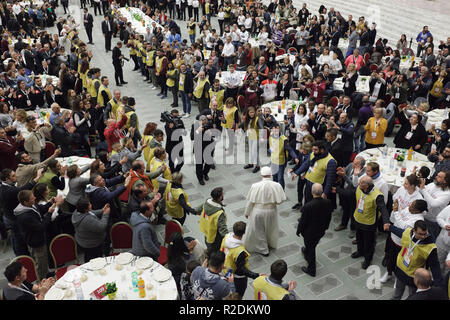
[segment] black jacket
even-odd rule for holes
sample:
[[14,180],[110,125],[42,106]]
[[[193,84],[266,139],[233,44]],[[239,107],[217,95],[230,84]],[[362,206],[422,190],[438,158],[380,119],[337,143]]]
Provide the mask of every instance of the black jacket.
[[321,198],[315,198],[304,205],[301,210],[302,214],[299,220],[299,223],[297,229],[297,235],[301,234],[305,239],[314,239],[321,238],[325,233],[329,226],[331,219],[331,215],[333,208],[330,200]]
[[[414,149],[416,145],[424,146],[427,141],[428,137],[425,127],[419,122],[415,130],[412,130],[411,125],[409,121],[405,116],[404,112],[399,112],[398,119],[402,126],[396,135],[394,139],[394,143],[396,148],[401,148],[408,149],[411,147]],[[412,132],[412,136],[408,140],[405,136],[410,132]]]
[[108,31],[108,29],[106,21],[104,20],[101,25],[102,29],[102,33],[104,34],[108,34],[108,32],[112,33],[114,29],[114,25],[112,21],[110,19],[109,21],[110,27],[110,31]]
[[338,167],[343,165],[344,160],[344,156],[343,152],[345,151],[343,147],[342,140],[338,138],[332,145],[328,141],[327,146],[328,152],[331,154],[336,161]]
[[60,147],[62,151],[61,153],[61,157],[67,157],[73,155],[72,145],[73,139],[72,135],[63,127],[61,127],[57,125],[54,125],[51,131],[51,136],[54,143],[56,147]]
[[85,28],[91,28],[92,30],[93,26],[93,18],[91,14],[89,13],[85,15],[83,15],[84,20],[88,22],[86,23],[85,21],[84,24]]
[[6,184],[5,182],[1,182],[0,187],[0,200],[2,204],[3,212],[6,217],[11,220],[15,220],[16,218],[14,215],[14,209],[18,206],[19,202],[17,197],[19,192],[23,190],[31,190],[36,183],[32,181],[19,188],[14,185]]
[[20,231],[24,240],[27,245],[33,248],[37,248],[46,245],[46,230],[48,225],[51,221],[51,214],[47,212],[42,215],[38,210],[37,207],[33,208],[25,207],[23,205],[19,205],[14,211],[14,213],[17,218],[17,222]]
[[[189,70],[185,72],[184,87],[184,92],[187,94],[191,94],[193,93],[193,89],[194,85],[193,82],[193,78],[192,74]],[[182,73],[180,71],[180,77]]]
[[417,292],[409,296],[406,300],[449,300],[449,298],[445,291],[442,288],[438,287],[431,287],[431,288],[425,291]]

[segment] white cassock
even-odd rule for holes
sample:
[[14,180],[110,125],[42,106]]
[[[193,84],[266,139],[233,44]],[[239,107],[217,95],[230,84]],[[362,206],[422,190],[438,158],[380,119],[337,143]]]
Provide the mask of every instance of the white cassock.
[[248,216],[249,221],[245,233],[245,248],[250,252],[257,252],[263,254],[269,254],[269,247],[276,248],[278,243],[279,235],[277,205],[283,202],[286,198],[285,192],[279,183],[274,181],[270,178],[263,178],[263,180],[252,185],[247,196],[247,203],[244,216]]

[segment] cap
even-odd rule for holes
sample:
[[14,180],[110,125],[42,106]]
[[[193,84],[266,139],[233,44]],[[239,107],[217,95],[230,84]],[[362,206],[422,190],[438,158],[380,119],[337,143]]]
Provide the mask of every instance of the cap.
[[261,176],[268,176],[272,175],[272,173],[270,167],[266,166],[264,167],[262,167],[261,170]]

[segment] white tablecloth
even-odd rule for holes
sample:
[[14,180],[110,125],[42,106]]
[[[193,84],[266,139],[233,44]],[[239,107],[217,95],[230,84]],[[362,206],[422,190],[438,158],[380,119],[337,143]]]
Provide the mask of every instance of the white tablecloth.
[[[133,29],[138,33],[142,35],[144,35],[147,33],[146,28],[148,27],[150,28],[150,32],[153,33],[153,27],[151,23],[156,22],[156,26],[161,28],[163,31],[164,29],[161,25],[152,19],[139,9],[137,8],[133,8],[129,7],[128,10],[125,8],[121,8],[118,10],[122,17],[126,18],[127,22],[131,22],[132,26]],[[133,14],[136,14],[140,16],[144,21],[144,26],[141,21],[137,21],[133,16]]]
[[[368,94],[370,90],[369,84],[370,78],[369,76],[363,76],[359,75],[357,80],[356,83],[356,92],[358,92]],[[342,77],[338,78],[336,78],[333,83],[333,86],[334,90],[339,90],[344,91],[344,84],[342,80]]]
[[264,110],[264,108],[268,107],[271,109],[271,113],[275,118],[277,122],[283,122],[285,117],[283,116],[287,114],[287,109],[291,107],[295,104],[298,105],[298,101],[292,100],[285,100],[285,108],[281,109],[281,113],[278,112],[278,107],[282,105],[282,101],[273,101],[262,105],[262,110]]
[[[52,112],[53,112],[51,108],[41,108],[40,111],[41,115],[38,115],[36,110],[32,111],[27,111],[27,115],[31,115],[35,116],[38,120],[37,121],[38,124],[40,124],[44,123],[44,121],[48,123],[49,122],[49,118]],[[63,111],[67,111],[72,112],[70,111],[72,110],[68,109],[61,108],[61,113],[65,112]],[[45,117],[44,115],[45,113]]]
[[426,130],[428,131],[430,130],[432,125],[434,124],[436,129],[440,129],[441,128],[441,124],[444,119],[448,118],[448,111],[447,109],[447,114],[446,118],[445,115],[446,109],[435,109],[427,113],[427,121],[425,125]]
[[[32,0],[32,3],[35,7],[39,8],[43,6],[42,5],[44,4],[44,1],[36,0]],[[19,6],[20,5],[23,7],[28,6],[26,5],[30,6],[30,1],[21,1],[23,2],[19,2]]]
[[[366,161],[366,163],[370,161],[377,162],[379,165],[382,176],[388,184],[390,188],[397,188],[402,186],[405,178],[400,176],[401,167],[401,163],[394,159],[395,152],[400,153],[404,150],[397,148],[388,147],[388,153],[386,157],[383,157],[382,152],[383,148],[377,148],[367,149],[359,153],[358,156],[362,156]],[[413,152],[412,160],[407,160],[407,151],[406,153],[404,163],[406,166],[406,172],[405,177],[411,174],[415,165],[418,169],[423,166],[427,166],[433,173],[434,169],[434,164],[428,161],[426,156],[417,152]]]
[[[71,280],[73,273],[78,273],[79,277],[84,273],[87,277],[87,281],[81,282],[81,286],[85,300],[91,300],[90,294],[98,288],[107,283],[115,282],[118,289],[116,297],[117,300],[149,300],[151,296],[155,295],[157,300],[176,300],[178,296],[175,280],[172,275],[166,282],[159,282],[154,279],[153,275],[156,269],[164,267],[155,261],[153,265],[149,268],[142,270],[142,274],[137,276],[144,280],[146,288],[146,295],[143,299],[139,297],[139,292],[133,291],[131,276],[131,272],[138,271],[136,267],[132,262],[123,266],[123,270],[117,270],[114,257],[106,257],[107,264],[104,268],[107,274],[101,275],[99,271],[93,271],[89,270],[89,263],[84,264],[69,271],[51,287],[46,295],[45,300],[50,300],[55,290],[63,290],[64,294],[68,290],[72,291],[71,297],[64,297],[64,300],[77,300],[73,283],[65,280]],[[148,289],[146,284],[151,284],[152,288]],[[108,297],[105,297],[101,300],[108,300]],[[64,286],[68,287],[65,289],[59,289]]]
[[[410,57],[410,59],[406,58],[405,59],[401,58],[401,61],[399,65],[399,69],[400,73],[409,75],[409,70],[407,70],[411,67],[412,63],[412,59],[413,57]],[[417,67],[419,63],[422,59],[419,57],[414,57],[415,67],[416,65]],[[386,62],[386,58],[388,57],[384,57],[383,56],[382,61],[385,65]]]
[[[80,169],[85,166],[90,164],[96,159],[81,157],[76,156],[72,156],[70,157],[60,158],[56,158],[56,160],[60,162],[61,166],[69,166],[74,164],[78,166]],[[63,193],[61,194],[66,198],[69,191],[69,179],[66,175],[65,180],[65,189],[62,191],[58,190],[59,193]],[[89,178],[90,176],[90,170],[87,171],[80,176],[84,178]]]
[[276,56],[275,60],[277,61],[279,61],[283,60],[287,55],[289,58],[291,66],[292,65],[294,64],[295,60],[295,55],[289,54],[290,53],[286,53],[284,54],[277,56]]
[[[221,72],[221,76],[219,72],[216,75],[216,79],[219,79],[221,85],[226,87],[226,85],[224,83],[224,79],[229,73],[228,71],[225,71]],[[238,74],[239,74],[240,78],[241,78],[241,82],[240,82],[239,86],[242,86],[243,85],[243,81],[246,75],[246,71],[235,71],[237,70],[233,71]]]

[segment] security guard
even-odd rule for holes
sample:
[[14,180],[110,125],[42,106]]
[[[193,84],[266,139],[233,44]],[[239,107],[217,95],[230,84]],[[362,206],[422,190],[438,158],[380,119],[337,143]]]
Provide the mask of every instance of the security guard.
[[233,226],[233,232],[228,233],[223,240],[221,246],[220,250],[224,252],[226,256],[224,266],[224,273],[226,273],[228,269],[232,269],[234,276],[235,291],[239,294],[241,299],[244,295],[247,285],[247,277],[254,279],[264,274],[255,273],[249,270],[249,264],[248,260],[250,256],[249,252],[245,249],[244,244],[242,239],[246,229],[246,223],[242,221],[238,221]]
[[199,207],[196,211],[201,211],[201,216],[199,224],[200,231],[205,234],[205,241],[207,248],[207,255],[210,256],[212,252],[219,251],[223,239],[228,232],[226,220],[226,216],[222,202],[224,197],[223,187],[216,187],[211,192],[211,198],[207,200],[203,205]]
[[437,252],[437,247],[434,242],[432,237],[429,233],[426,223],[422,220],[415,221],[414,228],[401,229],[387,223],[384,224],[384,230],[389,231],[401,238],[401,243],[402,247],[397,257],[396,267],[394,272],[396,276],[396,284],[394,294],[391,300],[401,300],[405,287],[408,286],[410,294],[414,293],[417,289],[414,283],[414,274],[417,269],[429,267],[431,270],[435,286],[441,286],[442,282],[441,272]]
[[283,278],[287,272],[287,265],[284,260],[280,259],[275,261],[271,266],[271,272],[270,276],[262,275],[255,279],[253,283],[255,300],[296,300],[295,292],[293,291],[296,287],[297,283],[294,281],[290,281],[289,284],[282,283]]
[[375,249],[375,241],[377,228],[378,212],[381,212],[381,217],[384,223],[388,223],[390,216],[385,204],[383,193],[374,186],[373,179],[368,176],[364,176],[359,180],[359,185],[356,191],[356,200],[357,204],[354,213],[356,231],[357,251],[350,256],[355,259],[360,257],[364,257],[364,261],[362,264],[362,269],[367,269],[371,263]]
[[183,175],[181,172],[175,172],[172,176],[172,181],[167,183],[166,188],[164,194],[164,198],[166,206],[166,211],[168,215],[172,217],[172,219],[177,220],[182,226],[186,218],[186,214],[188,213],[196,215],[199,214],[195,209],[191,207],[190,203],[188,201],[188,196],[184,190],[182,185]]

